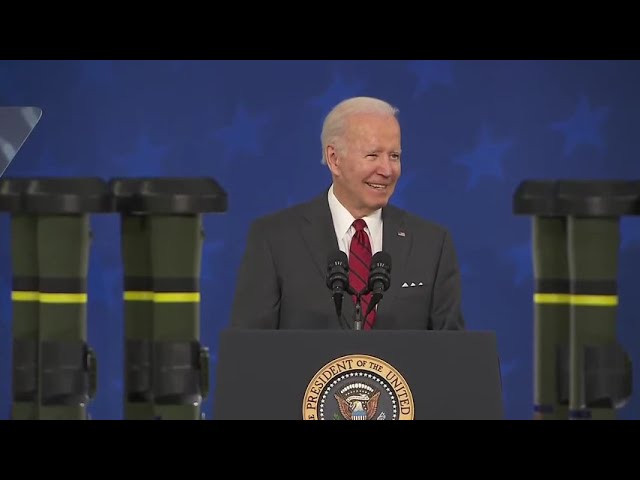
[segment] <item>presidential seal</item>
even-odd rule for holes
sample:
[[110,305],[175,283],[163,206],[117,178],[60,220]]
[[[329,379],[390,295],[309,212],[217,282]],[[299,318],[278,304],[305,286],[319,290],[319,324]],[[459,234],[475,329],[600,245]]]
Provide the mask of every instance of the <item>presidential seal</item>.
[[356,354],[340,357],[328,363],[319,370],[309,383],[304,396],[303,407],[303,420],[410,420],[414,418],[414,404],[410,388],[400,373],[386,362],[373,356]]

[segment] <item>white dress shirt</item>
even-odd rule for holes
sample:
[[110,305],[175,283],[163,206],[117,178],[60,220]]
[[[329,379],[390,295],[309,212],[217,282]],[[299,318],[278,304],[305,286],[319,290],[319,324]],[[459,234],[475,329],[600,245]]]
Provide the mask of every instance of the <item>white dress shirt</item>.
[[[328,192],[328,202],[332,217],[339,248],[349,256],[350,243],[355,232],[355,229],[352,224],[356,220],[351,214],[338,200],[334,194],[332,185]],[[365,230],[369,237],[372,249],[372,256],[382,250],[383,227],[382,216],[382,210],[380,209],[363,218],[367,225]]]

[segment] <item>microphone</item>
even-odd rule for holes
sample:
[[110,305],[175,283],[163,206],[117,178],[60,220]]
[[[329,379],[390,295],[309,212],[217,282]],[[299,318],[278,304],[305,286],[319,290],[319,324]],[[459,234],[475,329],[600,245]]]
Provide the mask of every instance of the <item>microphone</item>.
[[348,291],[348,259],[346,253],[340,250],[337,250],[329,255],[328,261],[326,286],[333,292],[332,297],[334,301],[336,312],[339,318],[341,315],[343,295],[345,291]]
[[389,254],[381,250],[372,257],[368,282],[368,289],[372,294],[372,298],[364,317],[365,319],[382,298],[384,293],[390,287],[391,258]]

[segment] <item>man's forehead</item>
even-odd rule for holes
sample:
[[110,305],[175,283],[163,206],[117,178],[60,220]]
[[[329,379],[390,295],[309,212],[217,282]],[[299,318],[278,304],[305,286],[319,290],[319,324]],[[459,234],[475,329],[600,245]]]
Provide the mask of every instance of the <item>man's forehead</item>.
[[347,124],[346,133],[349,134],[360,137],[400,137],[400,129],[396,119],[389,116],[385,117],[378,115],[377,116],[369,115],[368,117],[354,118],[349,122]]

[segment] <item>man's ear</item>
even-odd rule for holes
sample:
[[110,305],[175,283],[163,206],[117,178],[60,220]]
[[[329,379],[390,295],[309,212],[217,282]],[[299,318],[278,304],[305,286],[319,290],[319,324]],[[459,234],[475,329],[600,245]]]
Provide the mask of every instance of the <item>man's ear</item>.
[[339,174],[340,168],[340,164],[337,150],[334,145],[327,145],[325,153],[326,153],[327,164],[332,174],[335,175]]

